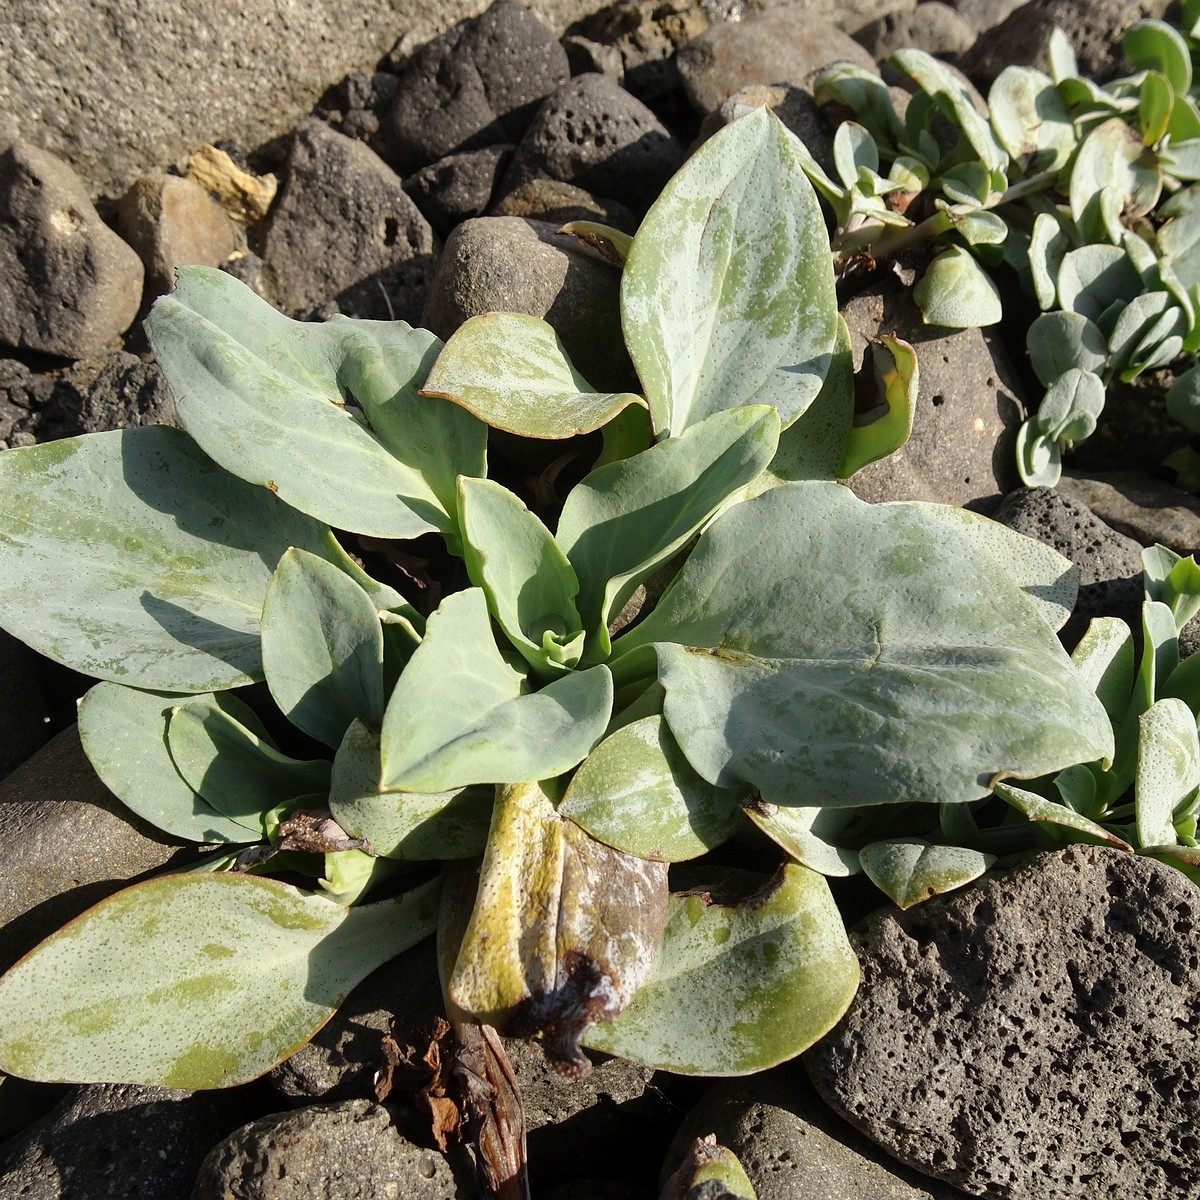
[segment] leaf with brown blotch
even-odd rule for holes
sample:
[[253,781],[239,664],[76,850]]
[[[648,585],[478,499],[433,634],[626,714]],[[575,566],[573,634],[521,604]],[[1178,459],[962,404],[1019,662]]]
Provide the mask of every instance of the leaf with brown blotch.
[[561,817],[540,784],[529,782],[499,789],[475,903],[447,988],[450,1001],[467,1015],[516,1036],[541,1036],[547,1059],[556,1070],[575,1078],[591,1069],[579,1042],[591,1026],[617,1017],[649,973],[666,922],[667,865],[639,859],[598,843],[572,822]]

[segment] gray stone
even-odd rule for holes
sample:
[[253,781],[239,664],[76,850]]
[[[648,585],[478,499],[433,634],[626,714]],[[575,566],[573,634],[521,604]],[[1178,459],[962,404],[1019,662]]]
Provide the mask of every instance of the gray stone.
[[245,234],[226,214],[220,203],[194,180],[156,172],[139,179],[120,200],[116,213],[117,229],[126,242],[140,255],[146,271],[146,283],[143,300],[144,305],[174,289],[176,268],[185,265],[220,266],[232,256],[245,249]]
[[591,221],[605,224],[631,234],[637,231],[638,219],[628,207],[614,200],[594,196],[583,189],[560,181],[542,178],[529,181],[501,198],[490,210],[490,215],[528,218],[560,226],[573,221]]
[[603,1177],[650,1178],[657,1171],[673,1131],[673,1109],[653,1085],[653,1068],[621,1059],[592,1054],[593,1069],[585,1079],[567,1079],[549,1066],[539,1046],[508,1038],[505,1044],[525,1105],[530,1176],[533,1187],[580,1178],[598,1179]]
[[1183,555],[1191,554],[1200,547],[1200,503],[1196,496],[1145,473],[1130,471],[1076,473],[1068,468],[1057,486],[1060,493],[1085,505],[1110,527],[1146,546],[1161,544]]
[[32,444],[36,439],[34,432],[39,411],[53,393],[55,382],[50,374],[33,372],[25,363],[15,359],[0,358],[0,448],[8,449],[12,446]]
[[837,177],[833,154],[833,131],[808,89],[785,84],[751,84],[730,96],[703,119],[698,139],[701,143],[722,128],[759,107],[769,107],[785,126],[797,135],[811,154],[832,179]]
[[156,424],[179,425],[174,403],[159,365],[126,351],[118,351],[106,358],[81,360],[55,378],[53,389],[38,414],[35,426],[38,440],[44,441],[90,433]]
[[423,168],[404,181],[403,187],[438,235],[444,238],[462,221],[483,215],[488,209],[500,175],[513,149],[512,145],[502,144],[468,152],[447,156]]
[[33,1200],[186,1200],[203,1158],[237,1120],[238,1107],[223,1096],[183,1092],[139,1085],[99,1084],[76,1088],[46,1117],[4,1145],[0,1163],[0,1195]]
[[855,363],[862,362],[868,340],[891,332],[915,346],[919,370],[919,392],[909,441],[897,452],[862,469],[849,483],[857,495],[871,502],[910,499],[985,508],[1018,483],[1014,445],[1022,414],[1017,378],[996,335],[980,329],[949,330],[924,324],[910,291],[892,276],[850,300],[842,311],[850,330]]
[[268,1116],[244,1126],[214,1148],[202,1164],[190,1200],[471,1200],[478,1195],[469,1158],[461,1147],[448,1156],[409,1142],[396,1127],[386,1107],[361,1099]]
[[1013,12],[1024,5],[1028,0],[955,0],[955,6],[960,17],[969,23],[977,35],[986,32],[1002,22]]
[[102,785],[84,756],[75,726],[57,735],[35,755],[0,782],[0,824],[6,833],[0,845],[0,926],[4,927],[0,964],[2,970],[86,908],[141,877],[166,865],[180,847],[129,811]]
[[328,1023],[305,1045],[270,1073],[271,1084],[283,1095],[294,1100],[339,1100],[373,1094],[376,1075],[384,1061],[382,1046],[384,1036],[393,1030],[396,1041],[416,1044],[422,1033],[431,1033],[436,1017],[444,1013],[434,940],[428,939],[379,968],[352,991]]
[[1084,632],[1089,621],[1096,616],[1118,616],[1136,630],[1141,629],[1142,577],[1141,547],[1131,539],[1109,527],[1082,504],[1051,488],[1020,488],[1006,496],[993,517],[1018,532],[1042,541],[1070,560],[1079,570],[1079,594],[1074,612],[1060,634],[1065,643],[1072,646]]
[[542,317],[555,327],[575,365],[592,386],[605,390],[628,390],[633,382],[620,328],[619,299],[619,273],[570,238],[558,235],[556,225],[513,217],[484,217],[462,223],[447,242],[430,286],[428,302],[420,324],[446,340],[467,318],[491,311],[511,311]]
[[[328,88],[352,70],[375,63],[407,29],[424,25],[432,36],[481,11],[483,0],[362,0],[350,7],[342,0],[307,0],[302,4],[247,4],[240,0],[217,0],[200,6],[180,0],[138,0],[137,4],[80,4],[73,0],[47,0],[39,4],[6,3],[0,60],[0,146],[22,137],[64,157],[103,195],[119,196],[139,174],[169,164],[180,165],[196,147],[225,137],[253,147],[288,132]],[[557,32],[595,6],[595,0],[534,0],[533,9]]]
[[955,56],[969,49],[975,41],[977,31],[950,5],[933,1],[919,4],[910,11],[894,12],[869,23],[855,33],[854,38],[878,61],[885,59],[900,48],[915,47],[933,55]]
[[794,1063],[747,1079],[717,1082],[685,1117],[667,1155],[665,1169],[674,1169],[693,1140],[711,1134],[738,1157],[760,1200],[952,1200],[964,1194],[950,1185],[925,1177],[887,1157],[876,1145],[830,1111]]
[[263,251],[267,277],[279,306],[291,314],[301,314],[332,301],[345,315],[371,319],[401,319],[416,324],[433,258],[433,235],[430,226],[403,189],[400,178],[365,144],[336,132],[312,118],[298,125],[290,153],[286,181],[270,218]]
[[143,268],[137,254],[103,223],[76,173],[56,156],[19,141],[0,156],[0,343],[73,359],[99,353],[128,329],[137,314],[142,292]]
[[500,187],[503,193],[539,177],[550,177],[599,195],[613,196],[643,214],[684,160],[684,149],[647,107],[604,75],[588,74],[570,80],[546,99],[519,144]]
[[890,1153],[924,1172],[995,1200],[1083,1200],[1090,1197],[1136,1197],[1143,1200],[1194,1200],[1200,1173],[1200,1139],[1194,1125],[1200,1098],[1200,1052],[1190,1034],[1200,1017],[1200,962],[1195,945],[1200,889],[1172,866],[1107,848],[1082,845],[1040,855],[957,892],[932,899],[906,911],[880,910],[854,931],[863,979],[848,1015],[803,1060],[824,1099]]
[[1031,0],[1010,14],[1004,21],[988,30],[959,60],[959,68],[986,89],[1005,66],[1031,66],[1048,73],[1047,43],[1055,26],[1062,30],[1075,50],[1081,75],[1103,82],[1128,70],[1120,52],[1120,36],[1123,30],[1138,19],[1163,17],[1169,0]]
[[747,85],[781,83],[805,86],[816,72],[835,61],[849,61],[874,71],[874,59],[856,42],[827,21],[813,15],[806,4],[792,4],[753,14],[737,24],[716,25],[681,49],[676,60],[685,93],[695,109],[703,115],[717,108],[724,100]]
[[392,105],[381,128],[385,156],[403,176],[443,157],[492,144],[516,142],[533,116],[538,104],[568,77],[567,55],[552,33],[518,0],[497,0],[480,17],[459,25],[421,48],[401,71]]

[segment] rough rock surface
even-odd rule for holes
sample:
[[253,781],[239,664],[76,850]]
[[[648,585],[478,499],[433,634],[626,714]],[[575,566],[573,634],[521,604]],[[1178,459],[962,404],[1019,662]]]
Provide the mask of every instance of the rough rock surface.
[[1057,486],[1061,494],[1084,504],[1107,525],[1147,546],[1159,542],[1184,556],[1200,548],[1200,503],[1195,495],[1140,472],[1090,472],[1085,476],[1067,470]]
[[263,249],[268,273],[278,305],[293,315],[333,302],[344,315],[372,319],[399,319],[417,323],[427,275],[432,266],[433,236],[430,226],[403,188],[400,178],[368,147],[312,118],[299,124],[290,153],[286,182],[274,208]]
[[490,204],[500,175],[514,147],[508,144],[500,144],[460,154],[449,155],[421,169],[403,181],[404,188],[439,236],[445,238],[456,225],[467,219],[484,215]]
[[543,317],[554,325],[576,367],[593,386],[606,390],[626,390],[631,366],[622,367],[618,355],[622,346],[618,300],[619,275],[613,268],[579,247],[575,240],[556,234],[557,225],[511,217],[485,217],[462,223],[447,242],[430,286],[429,298],[421,324],[445,340],[469,317],[492,311],[511,311]]
[[864,970],[860,990],[846,1018],[803,1059],[816,1087],[831,1105],[897,1158],[969,1192],[1001,1200],[1075,1200],[1089,1196],[1193,1200],[1200,1175],[1200,1140],[1194,1120],[1200,1100],[1200,1052],[1188,1032],[1200,1018],[1200,960],[1195,941],[1200,889],[1172,866],[1102,847],[1074,846],[1042,855],[958,892],[935,898],[904,912],[886,908],[866,919],[853,938]]
[[672,1108],[654,1085],[652,1068],[620,1059],[588,1054],[596,1065],[584,1080],[567,1080],[549,1066],[539,1046],[507,1038],[504,1044],[518,1082],[526,1109],[530,1174],[535,1190],[542,1184],[585,1177],[647,1179],[658,1169],[673,1131]]
[[596,197],[583,189],[560,181],[542,178],[523,184],[497,201],[489,215],[527,218],[552,223],[557,227],[572,221],[592,221],[606,224],[631,234],[637,231],[638,219],[626,205],[614,200]]
[[174,290],[176,267],[193,264],[217,267],[245,247],[245,234],[226,214],[220,202],[193,180],[157,172],[139,179],[122,198],[117,209],[117,228],[122,237],[139,254],[146,270],[145,306],[156,297]]
[[1080,502],[1049,488],[1020,488],[1006,496],[993,517],[1018,532],[1039,539],[1069,559],[1079,570],[1079,595],[1074,612],[1062,631],[1063,642],[1072,646],[1084,632],[1089,621],[1096,616],[1106,615],[1122,617],[1133,629],[1140,629],[1142,594],[1141,546],[1109,527]]
[[65,162],[31,144],[18,142],[0,156],[0,344],[76,359],[100,352],[131,325],[140,305],[144,272],[139,256],[102,222],[81,180]]
[[873,71],[875,61],[859,44],[831,24],[813,16],[806,4],[791,4],[755,14],[738,23],[717,25],[679,50],[677,62],[685,94],[699,113],[709,113],[735,92],[750,84],[786,83],[803,86],[815,72],[835,61],[850,61]]
[[375,1076],[384,1062],[382,1046],[384,1035],[393,1029],[398,1042],[416,1041],[422,1032],[428,1034],[444,1008],[433,939],[428,939],[378,969],[352,991],[329,1022],[305,1045],[270,1073],[270,1082],[283,1095],[295,1101],[315,1099],[330,1101],[373,1095]]
[[[405,32],[422,25],[431,36],[480,11],[484,0],[361,0],[350,8],[341,0],[309,0],[305,3],[246,4],[238,0],[218,0],[199,6],[177,0],[141,0],[135,5],[78,3],[74,0],[46,0],[40,4],[6,4],[0,59],[0,148],[21,137],[66,157],[100,194],[117,196],[144,171],[181,162],[201,144],[227,138],[251,146],[288,132],[330,84],[349,71],[375,61]],[[594,7],[594,0],[532,0],[531,7],[557,31]]]
[[927,1178],[891,1159],[867,1138],[833,1114],[813,1090],[811,1083],[793,1063],[745,1080],[726,1080],[716,1083],[682,1121],[665,1160],[671,1170],[694,1139],[711,1134],[736,1155],[755,1188],[758,1200],[908,1200],[955,1200],[964,1194],[949,1184]]
[[1018,483],[1014,445],[1022,414],[1016,377],[1001,343],[990,333],[977,329],[950,330],[925,324],[909,291],[892,278],[849,300],[842,310],[850,331],[855,364],[862,362],[868,340],[891,332],[915,346],[919,369],[919,389],[910,440],[897,452],[860,470],[849,483],[857,495],[870,502],[909,499],[985,508]]
[[4,926],[0,969],[6,969],[22,954],[84,910],[142,874],[165,866],[179,847],[125,809],[100,782],[82,752],[76,727],[57,735],[32,758],[0,782],[0,824],[6,833],[0,847],[0,926]]
[[485,13],[433,40],[415,54],[400,75],[392,105],[380,130],[386,158],[405,176],[442,157],[492,144],[517,142],[542,99],[568,78],[567,55],[552,33],[518,0],[497,0]]
[[49,1115],[4,1145],[0,1158],[0,1195],[28,1200],[185,1200],[200,1165],[208,1151],[238,1121],[238,1107],[219,1094],[190,1093],[137,1085],[98,1084],[75,1088]]
[[519,144],[502,182],[504,193],[545,175],[596,194],[617,196],[636,211],[644,212],[684,161],[684,148],[646,106],[603,75],[589,74],[570,80],[545,100]]
[[476,1197],[472,1168],[464,1150],[456,1149],[451,1157],[408,1141],[394,1125],[387,1108],[361,1098],[330,1105],[315,1105],[293,1113],[274,1114],[248,1124],[215,1147],[202,1164],[191,1200],[446,1200]]
[[854,38],[879,62],[898,49],[916,46],[933,55],[952,56],[960,54],[973,46],[977,31],[951,5],[933,1],[919,4],[909,12],[894,12],[869,23],[854,34]]
[[1061,28],[1076,51],[1081,75],[1103,81],[1129,71],[1120,54],[1120,33],[1138,19],[1162,17],[1168,6],[1168,0],[1031,0],[1010,14],[1004,21],[988,30],[958,61],[958,67],[986,89],[1003,68],[1010,65],[1030,66],[1048,72],[1047,43],[1054,27]]

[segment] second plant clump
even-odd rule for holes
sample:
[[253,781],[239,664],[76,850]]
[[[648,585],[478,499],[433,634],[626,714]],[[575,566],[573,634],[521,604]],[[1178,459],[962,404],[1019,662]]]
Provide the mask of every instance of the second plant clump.
[[[100,679],[80,704],[80,737],[101,780],[134,811],[173,836],[208,847],[193,867],[119,891],[44,942],[0,979],[0,1068],[24,1078],[222,1088],[260,1076],[312,1036],[367,973],[436,930],[447,1011],[463,1045],[490,1046],[491,1030],[538,1038],[561,1071],[585,1073],[583,1045],[677,1072],[722,1075],[756,1072],[798,1054],[829,1030],[853,1000],[859,969],[825,876],[864,872],[901,905],[961,885],[985,871],[996,848],[1039,836],[1051,779],[1080,781],[1051,803],[1066,810],[1094,779],[1088,828],[1060,820],[1052,828],[1088,838],[1117,812],[1096,808],[1109,768],[1129,774],[1109,716],[1134,685],[1125,635],[1106,627],[1078,665],[1054,636],[1075,603],[1075,570],[1047,548],[961,509],[914,503],[867,506],[837,481],[904,442],[917,382],[911,348],[885,337],[856,381],[824,225],[799,141],[761,110],[713,136],[670,183],[632,240],[589,227],[620,271],[624,346],[612,346],[615,381],[631,359],[640,391],[593,389],[544,321],[503,312],[470,319],[447,343],[399,322],[293,323],[223,273],[189,268],[147,323],[184,427],[105,432],[0,455],[0,611],[8,628],[44,654]],[[543,442],[588,436],[589,468],[572,487],[523,496],[487,477],[489,427]],[[413,563],[434,541],[449,552],[428,605],[369,574],[372,562]],[[617,617],[665,569],[667,590],[618,633]],[[1158,696],[1151,663],[1135,681],[1144,713]],[[1195,831],[1182,798],[1176,842]],[[1151,840],[1163,842],[1169,820],[1157,806]],[[1173,595],[1191,584],[1163,568]]]

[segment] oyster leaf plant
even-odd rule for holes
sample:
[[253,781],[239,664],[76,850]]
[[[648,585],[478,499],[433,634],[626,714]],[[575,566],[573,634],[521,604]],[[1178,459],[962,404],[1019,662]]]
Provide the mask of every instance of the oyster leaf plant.
[[[826,876],[864,871],[903,902],[965,883],[987,865],[987,853],[927,829],[987,797],[999,780],[1031,780],[1115,755],[1106,706],[1054,636],[1074,602],[1075,572],[1058,554],[968,512],[911,502],[870,507],[836,481],[904,441],[918,382],[911,348],[884,337],[856,380],[824,228],[799,141],[763,110],[712,137],[669,184],[630,243],[614,240],[626,344],[639,390],[589,385],[545,323],[512,313],[475,317],[446,342],[399,322],[293,323],[222,272],[189,267],[147,322],[184,426],[91,435],[0,455],[0,612],[7,627],[44,654],[99,679],[80,704],[80,738],[101,780],[138,815],[199,848],[194,866],[120,890],[35,948],[0,980],[0,1068],[29,1078],[224,1087],[258,1076],[313,1035],[359,978],[435,930],[448,1015],[455,1024],[537,1037],[565,1073],[586,1072],[585,1045],[683,1073],[741,1074],[801,1053],[850,1005],[859,972]],[[591,466],[551,511],[489,474],[488,426],[545,441],[590,434]],[[379,567],[434,542],[447,553],[438,592],[426,603],[406,575]],[[653,576],[670,579],[660,599],[628,621]]]
[[[900,49],[888,60],[909,91],[903,100],[875,73],[845,62],[826,69],[814,81],[814,96],[838,122],[829,162],[805,155],[806,170],[831,213],[833,255],[848,287],[880,263],[899,258],[919,265],[913,296],[927,323],[951,327],[994,326],[1005,313],[998,278],[1013,271],[1041,310],[1026,331],[1030,365],[1044,393],[1036,412],[1018,432],[1018,470],[1028,486],[1053,485],[1060,477],[1063,452],[1093,433],[1113,380],[1130,381],[1145,371],[1172,366],[1178,375],[1167,396],[1167,410],[1189,430],[1200,431],[1200,371],[1193,358],[1200,345],[1200,86],[1197,69],[1200,34],[1200,0],[1183,0],[1176,26],[1157,19],[1136,21],[1123,35],[1123,50],[1135,72],[1101,85],[1080,75],[1074,52],[1062,31],[1054,30],[1048,49],[1050,73],[1011,65],[998,74],[985,100],[958,71],[918,49]],[[1182,447],[1171,462],[1184,478],[1196,478],[1196,456]]]

